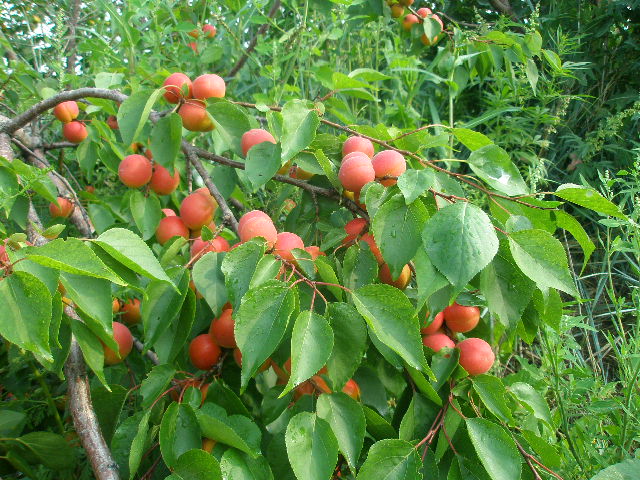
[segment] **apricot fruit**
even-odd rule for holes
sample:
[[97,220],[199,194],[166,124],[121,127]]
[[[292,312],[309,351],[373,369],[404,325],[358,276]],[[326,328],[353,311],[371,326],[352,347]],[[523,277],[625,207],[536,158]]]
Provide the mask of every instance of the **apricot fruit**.
[[253,129],[244,133],[241,138],[241,148],[244,156],[246,156],[249,150],[254,146],[260,143],[265,142],[277,143],[274,137],[267,131],[263,129]]
[[256,217],[260,217],[264,219],[271,221],[271,217],[263,211],[259,210],[253,210],[243,215],[239,220],[238,225],[238,232],[240,233],[247,222],[251,219]]
[[192,244],[190,251],[191,259],[202,252],[201,256],[209,252],[226,252],[230,250],[229,242],[219,235],[210,241],[204,241],[201,237],[197,237]]
[[95,187],[91,185],[87,185],[85,188],[85,191],[92,194],[95,193]]
[[320,250],[321,249],[317,246],[309,246],[304,248],[305,251],[311,255],[313,261],[314,259],[314,261],[320,256],[326,256],[326,253]]
[[374,256],[379,264],[383,264],[384,260],[381,252],[377,245],[373,236],[369,233],[365,233],[360,239],[361,241],[366,242]]
[[414,2],[414,0],[399,0],[398,4],[399,3],[404,6],[408,7],[412,5]]
[[163,86],[165,89],[164,97],[169,103],[176,104],[183,98],[190,98],[192,93],[192,83],[188,76],[182,73],[173,73],[164,81]]
[[162,246],[175,236],[179,236],[189,240],[189,231],[180,217],[176,216],[169,216],[161,219],[155,233],[156,239]]
[[445,308],[443,312],[445,322],[450,331],[464,333],[469,331],[476,327],[479,322],[480,316],[480,308],[473,306],[463,306],[454,301],[454,304]]
[[308,180],[314,176],[316,174],[314,174],[303,169],[297,165],[294,165],[290,170],[289,174],[291,178],[303,180]]
[[408,265],[404,266],[398,278],[394,279],[391,274],[390,270],[387,264],[383,263],[380,268],[379,273],[379,280],[383,283],[393,286],[401,290],[406,289],[411,279],[411,271]]
[[118,299],[116,298],[115,297],[112,301],[112,313],[116,313],[120,311],[120,303]]
[[202,450],[206,451],[207,453],[211,453],[215,446],[217,442],[216,440],[211,439],[204,437],[202,439]]
[[362,137],[356,136],[350,136],[344,143],[342,148],[342,152],[343,160],[348,154],[356,152],[360,152],[365,154],[371,159],[374,155],[374,146],[372,142],[368,139]]
[[342,244],[346,244],[355,241],[362,232],[366,228],[367,222],[364,218],[356,218],[351,220],[345,224],[344,229],[347,234],[346,238],[342,240]]
[[189,345],[189,355],[191,363],[197,368],[203,370],[209,370],[218,362],[221,352],[220,347],[216,344],[214,340],[210,335],[205,333],[194,338]]
[[[406,169],[406,160],[401,154],[393,150],[384,150],[373,156],[372,163],[374,169],[376,178],[380,179],[386,175],[399,177]],[[386,179],[379,182],[385,186],[392,186],[398,182],[394,179]]]
[[213,219],[214,214],[217,207],[217,202],[210,193],[207,188],[203,187],[195,191],[186,197],[182,202],[180,206],[180,216],[189,229],[199,229],[203,226],[209,224]]
[[296,248],[300,249],[304,249],[304,244],[302,239],[296,234],[289,232],[282,232],[278,234],[274,247],[274,254],[279,256],[284,259],[291,262],[295,260],[292,250]]
[[178,113],[182,119],[183,127],[188,130],[198,132],[205,132],[213,130],[215,127],[206,109],[206,105],[203,101],[190,99],[180,107]]
[[495,360],[495,355],[490,346],[487,342],[479,338],[467,338],[456,345],[460,352],[459,364],[471,375],[479,375],[488,372],[491,368]]
[[267,219],[260,217],[255,217],[250,219],[243,225],[243,229],[239,232],[241,241],[245,242],[253,238],[260,237],[264,238],[266,240],[269,247],[273,247],[277,240],[278,233],[271,219]]
[[217,31],[215,26],[207,24],[204,24],[202,28],[203,33],[206,38],[212,38],[216,36]]
[[85,125],[83,123],[76,121],[72,121],[63,125],[63,134],[64,138],[70,142],[75,143],[81,143],[88,136],[88,132]]
[[64,123],[68,123],[74,120],[78,117],[79,113],[79,109],[77,103],[74,101],[66,101],[60,103],[54,107],[53,112],[54,116],[60,121]]
[[219,317],[214,319],[210,324],[209,333],[219,346],[227,348],[236,348],[237,346],[234,333],[234,327],[235,323],[232,317],[233,309],[224,309]]
[[165,208],[160,211],[163,213],[165,217],[176,216],[176,214],[173,210],[168,208]]
[[343,388],[342,391],[354,399],[359,402],[361,394],[359,386],[353,379],[349,379]]
[[401,4],[396,4],[391,6],[391,15],[393,18],[397,18],[401,17],[404,13],[404,8]]
[[219,76],[215,74],[205,74],[198,77],[193,81],[192,88],[192,97],[198,99],[219,98],[223,98],[225,95],[226,86],[224,80]]
[[169,195],[177,188],[180,182],[180,176],[178,170],[174,168],[174,173],[172,176],[169,170],[159,164],[155,164],[153,168],[153,172],[151,177],[150,184],[151,189],[156,193],[160,195]]
[[311,382],[307,380],[294,389],[293,397],[296,402],[300,398],[305,395],[313,395],[315,392],[315,387]]
[[434,333],[436,334],[427,335],[422,338],[423,345],[429,348],[435,352],[439,352],[443,348],[455,348],[455,344],[446,334],[440,333]]
[[147,157],[139,154],[133,154],[125,157],[120,163],[118,167],[118,175],[122,183],[131,188],[137,188],[145,185],[151,180],[153,172],[151,163]]
[[402,28],[406,31],[410,31],[414,24],[420,23],[420,21],[416,15],[413,14],[409,14],[404,17],[402,24]]
[[198,29],[194,29],[190,31],[186,34],[194,38],[198,38],[200,34],[200,32]]
[[363,186],[375,179],[375,172],[370,158],[365,153],[360,156],[354,156],[344,161],[340,168],[338,176],[341,183],[345,189],[357,193],[361,190]]
[[[444,316],[443,312],[438,312],[440,313],[436,314],[432,322],[428,326],[421,328],[421,334],[426,335],[431,335],[437,333],[441,328],[444,321]],[[428,318],[428,313],[427,316]]]
[[57,218],[67,218],[71,215],[74,210],[74,204],[69,200],[65,198],[61,197],[57,197],[57,201],[58,205],[54,202],[50,203],[49,207],[49,211],[52,217]]
[[422,8],[421,8],[416,11],[417,15],[423,18],[427,18],[428,16],[432,14],[432,13],[431,9],[424,7]]
[[129,324],[136,324],[140,323],[141,319],[140,307],[141,303],[139,299],[133,298],[121,304],[122,320]]
[[111,116],[108,117],[106,122],[109,128],[113,130],[117,130],[120,128],[119,127],[116,116],[111,115]]
[[126,358],[133,348],[133,338],[131,333],[127,327],[121,323],[117,322],[112,322],[113,333],[113,337],[118,345],[118,353],[103,344],[104,354],[104,361],[105,365],[112,365],[120,363]]

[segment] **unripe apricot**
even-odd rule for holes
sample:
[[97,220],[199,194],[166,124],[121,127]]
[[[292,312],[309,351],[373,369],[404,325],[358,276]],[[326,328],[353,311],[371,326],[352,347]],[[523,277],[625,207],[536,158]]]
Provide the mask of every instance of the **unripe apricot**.
[[342,244],[350,243],[356,240],[358,236],[362,233],[366,226],[368,222],[363,218],[356,218],[351,220],[345,224],[344,229],[347,234],[346,238],[342,240]]
[[443,312],[445,322],[450,331],[464,333],[469,331],[476,327],[479,322],[480,316],[480,311],[478,307],[472,306],[463,306],[454,301],[454,304],[445,308]]
[[179,172],[176,168],[173,175],[164,167],[156,163],[153,168],[153,172],[151,177],[150,184],[151,189],[156,193],[160,195],[169,195],[177,188],[180,182],[180,177]]
[[54,116],[60,121],[64,123],[68,123],[77,118],[79,114],[79,109],[77,103],[74,101],[68,101],[60,103],[54,107],[53,112]]
[[253,210],[243,215],[239,220],[238,225],[238,231],[240,234],[244,226],[249,220],[256,217],[260,217],[271,221],[271,217],[263,211],[259,210]]
[[117,322],[112,322],[113,333],[113,337],[118,345],[118,354],[103,344],[104,354],[104,361],[105,365],[113,365],[122,362],[128,355],[131,351],[133,346],[133,338],[131,333],[127,327],[121,323]]
[[234,327],[235,323],[232,317],[233,309],[224,309],[219,317],[212,321],[209,330],[209,335],[211,335],[218,345],[227,348],[236,348],[237,346],[234,333]]
[[202,441],[202,450],[206,451],[207,453],[211,453],[215,446],[217,442],[218,441],[210,439],[203,436]]
[[125,157],[120,163],[118,169],[118,175],[122,183],[131,188],[137,188],[145,185],[150,181],[153,172],[151,162],[145,156],[137,154],[133,154]]
[[59,217],[64,218],[68,218],[72,213],[74,209],[74,204],[66,198],[61,197],[57,197],[57,201],[58,205],[52,202],[49,206],[49,210],[52,217],[56,218]]
[[216,36],[217,31],[215,26],[207,24],[203,25],[202,30],[204,33],[206,38],[212,38]]
[[244,156],[246,156],[249,150],[254,146],[260,143],[265,142],[277,143],[274,137],[267,131],[263,129],[253,129],[244,133],[241,138],[241,145],[242,151]]
[[[376,178],[381,178],[388,175],[399,177],[406,169],[406,161],[401,154],[393,150],[384,150],[373,156],[372,163],[374,169]],[[387,187],[398,183],[395,179],[380,180],[382,181],[380,183]]]
[[358,385],[353,379],[349,379],[343,388],[342,391],[354,399],[354,400],[359,401],[361,393]]
[[320,256],[326,256],[326,253],[320,250],[321,249],[317,246],[309,246],[304,248],[305,251],[311,255],[313,261],[314,259],[314,261]]
[[168,208],[165,208],[160,211],[163,213],[165,217],[176,216],[176,214],[173,210]]
[[133,298],[122,304],[121,307],[122,317],[121,315],[122,320],[129,324],[135,324],[140,323],[141,319],[140,308],[140,300],[136,298]]
[[225,95],[226,86],[224,80],[219,76],[215,74],[205,74],[198,77],[193,81],[192,90],[193,98],[199,99],[218,98],[223,98]]
[[296,248],[300,249],[304,249],[304,244],[302,239],[296,234],[289,232],[283,232],[278,234],[274,247],[274,254],[278,255],[284,259],[291,262],[296,259],[291,251]]
[[107,118],[107,125],[113,130],[117,130],[120,128],[119,127],[116,116],[115,116],[112,115]]
[[410,31],[414,24],[416,24],[420,22],[420,21],[416,15],[412,14],[409,14],[404,17],[402,24],[402,28],[406,31]]
[[203,370],[209,370],[218,362],[221,352],[220,348],[209,334],[201,334],[192,340],[189,346],[189,356],[192,364],[197,368]]
[[64,138],[70,142],[75,143],[80,143],[88,136],[88,132],[84,124],[80,122],[76,121],[72,121],[63,125],[63,134]]
[[362,137],[356,136],[350,136],[344,143],[342,149],[342,154],[343,158],[349,154],[355,152],[361,152],[365,154],[371,159],[374,155],[374,146],[372,142],[368,139]]
[[370,158],[364,154],[361,156],[354,156],[344,161],[341,166],[339,172],[339,179],[344,188],[355,193],[359,193],[363,186],[375,179],[375,172]]
[[411,279],[411,271],[408,265],[405,265],[397,279],[394,280],[388,266],[385,262],[380,268],[379,274],[379,278],[381,282],[395,287],[401,290],[406,289]]
[[365,233],[360,239],[361,241],[366,242],[379,264],[383,264],[384,260],[380,250],[377,245],[373,236],[369,233]]
[[495,360],[495,355],[492,350],[490,345],[485,341],[479,338],[467,338],[456,345],[460,352],[459,364],[471,375],[479,375],[488,372],[491,368]]
[[455,344],[446,334],[440,333],[436,333],[431,335],[427,335],[422,338],[423,345],[431,349],[435,352],[439,352],[443,348],[455,348]]
[[245,242],[252,239],[252,238],[261,237],[266,240],[269,247],[273,247],[277,240],[277,231],[270,218],[268,220],[260,217],[256,217],[249,220],[244,224],[241,232],[239,232],[241,241]]
[[404,7],[401,5],[397,4],[391,6],[391,16],[394,18],[398,18],[404,14]]
[[156,239],[162,246],[175,236],[179,236],[189,240],[189,231],[180,217],[176,216],[169,216],[161,219],[155,233]]
[[213,219],[214,214],[217,207],[217,203],[214,198],[209,192],[207,188],[203,187],[188,195],[182,202],[180,206],[180,215],[187,227],[191,229],[199,229],[203,226],[209,224]]
[[198,132],[205,132],[213,130],[215,127],[206,109],[206,106],[203,101],[190,99],[180,107],[178,113],[182,119],[182,122],[185,129]]
[[183,97],[190,98],[192,93],[192,83],[188,76],[182,73],[173,73],[164,81],[163,85],[165,88],[164,98],[170,103],[177,104]]
[[112,313],[116,313],[119,312],[120,308],[120,303],[118,299],[116,298],[114,298],[112,302]]
[[204,241],[201,237],[197,237],[194,241],[191,247],[190,252],[191,258],[193,258],[201,252],[204,252],[200,255],[203,255],[209,252],[226,252],[230,250],[229,242],[219,235],[210,241]]
[[436,333],[442,326],[444,320],[444,316],[443,312],[438,312],[440,313],[436,314],[432,322],[426,327],[421,328],[421,334],[426,335],[431,335]]

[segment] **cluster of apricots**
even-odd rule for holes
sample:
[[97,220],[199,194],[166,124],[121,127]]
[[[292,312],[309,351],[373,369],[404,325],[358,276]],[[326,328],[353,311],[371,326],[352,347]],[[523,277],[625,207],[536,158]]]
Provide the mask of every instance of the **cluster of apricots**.
[[[433,13],[431,9],[424,7],[420,8],[405,15],[405,11],[404,6],[408,7],[413,4],[413,0],[408,0],[396,2],[395,0],[387,0],[387,4],[390,6],[392,18],[399,18],[403,16],[402,23],[402,28],[409,33],[414,25],[423,23],[425,19],[430,18],[434,20],[440,24],[441,30],[444,30],[444,23],[438,15]],[[436,44],[442,37],[441,35],[437,35],[431,38],[424,34],[420,37],[422,42],[425,46],[430,46]]]
[[[202,31],[203,37],[207,39],[211,39],[215,37],[217,30],[215,26],[208,24],[204,24],[202,27]],[[196,28],[187,33],[188,35],[197,40],[200,37],[201,31]],[[198,46],[196,42],[189,42],[188,45],[195,53],[198,53]]]
[[[119,348],[117,353],[103,344],[104,356],[104,361],[105,365],[114,365],[123,362],[131,351],[133,346],[133,337],[128,327],[124,324],[120,322],[112,321],[113,337]],[[113,299],[112,304],[112,312],[119,315],[119,319],[131,326],[141,322],[141,314],[140,310],[141,302],[138,298],[133,298],[121,303],[119,299]]]
[[459,333],[466,333],[472,330],[478,325],[480,318],[480,309],[475,306],[464,306],[456,302],[437,314],[429,325],[421,329],[423,345],[429,348],[435,352],[439,352],[442,348],[459,349],[459,364],[471,375],[480,375],[489,371],[495,360],[495,356],[489,344],[482,339],[472,337],[464,339],[456,344],[443,328],[444,325],[452,335]]
[[404,13],[406,7],[410,7],[414,2],[414,0],[386,0],[386,4],[390,7],[392,17],[397,18],[401,17]]
[[65,139],[73,143],[80,143],[89,135],[86,126],[82,122],[75,120],[79,114],[79,109],[78,104],[74,101],[67,101],[58,104],[54,107],[53,112],[54,116],[63,123],[63,127],[62,132]]

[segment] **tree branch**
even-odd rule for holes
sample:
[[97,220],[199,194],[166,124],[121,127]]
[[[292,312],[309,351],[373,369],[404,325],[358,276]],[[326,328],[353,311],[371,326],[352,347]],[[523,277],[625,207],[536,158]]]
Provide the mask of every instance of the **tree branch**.
[[69,31],[68,54],[67,64],[66,69],[68,73],[75,73],[75,65],[77,60],[76,35],[76,31],[80,10],[81,0],[73,0],[73,5],[71,15],[69,19]]

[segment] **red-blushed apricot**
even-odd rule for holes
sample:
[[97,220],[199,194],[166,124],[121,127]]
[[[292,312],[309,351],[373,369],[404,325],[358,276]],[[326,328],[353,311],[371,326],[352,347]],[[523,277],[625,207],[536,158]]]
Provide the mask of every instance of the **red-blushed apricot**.
[[205,35],[203,35],[207,38],[212,38],[216,36],[217,31],[215,26],[209,24],[205,24],[204,26],[203,24],[202,30]]
[[404,13],[404,8],[401,4],[396,4],[391,6],[391,15],[393,18],[397,18],[401,17]]
[[197,368],[203,370],[209,370],[218,362],[221,352],[220,348],[209,334],[201,334],[192,340],[189,346],[189,356],[192,364]]
[[186,34],[194,38],[198,38],[200,34],[200,32],[198,29],[194,29],[190,31]]
[[72,121],[63,125],[63,134],[64,138],[70,142],[75,143],[81,143],[88,136],[88,132],[85,125],[78,121]]
[[210,439],[203,436],[202,441],[202,450],[206,451],[207,453],[211,453],[215,446],[217,442],[218,441]]
[[490,346],[487,342],[479,338],[467,338],[456,345],[460,352],[459,364],[471,375],[479,375],[488,372],[491,368],[495,360],[495,355]]
[[197,54],[198,52],[198,46],[196,42],[190,42],[186,45],[190,48]]
[[423,345],[431,349],[435,352],[439,352],[443,348],[455,348],[455,344],[446,334],[440,333],[434,333],[436,334],[427,335],[422,338]]
[[85,191],[92,194],[95,193],[95,187],[91,185],[87,185],[85,188]]
[[156,193],[160,195],[169,195],[177,188],[180,182],[180,175],[178,170],[174,168],[174,173],[173,175],[164,167],[156,163],[153,167],[153,171],[150,182],[151,189]]
[[118,345],[118,353],[103,344],[104,354],[104,361],[105,365],[112,365],[120,363],[126,358],[131,351],[133,346],[133,338],[131,333],[127,327],[121,323],[117,322],[112,322],[113,333],[113,337]]
[[354,157],[362,156],[364,155],[365,156],[367,155],[362,152],[356,151],[349,153],[343,157],[341,163],[343,163],[347,160]]
[[219,346],[227,348],[236,348],[237,346],[234,333],[234,327],[235,323],[232,317],[233,311],[232,309],[224,309],[219,317],[214,319],[210,324],[209,333]]
[[109,128],[113,130],[117,130],[120,128],[119,127],[116,116],[115,116],[112,115],[108,117],[106,122]]
[[344,143],[342,149],[342,154],[343,158],[349,154],[355,152],[361,152],[365,154],[371,159],[374,155],[374,146],[372,142],[368,139],[362,137],[356,136],[350,136]]
[[205,186],[195,191],[186,197],[182,202],[180,206],[180,216],[183,220],[186,226],[191,229],[199,229],[203,226],[209,224],[213,219],[214,214],[217,207],[217,202]]
[[361,241],[366,242],[379,264],[383,264],[384,260],[381,252],[377,245],[373,236],[369,233],[365,233],[360,239]]
[[409,14],[404,17],[402,24],[402,28],[406,31],[410,31],[414,24],[416,24],[420,22],[420,21],[416,15],[412,14]]
[[161,219],[155,233],[156,239],[162,246],[175,236],[179,236],[189,240],[189,231],[180,217],[176,216],[169,216]]
[[253,129],[244,133],[241,138],[241,145],[242,151],[244,156],[246,156],[249,150],[254,146],[263,142],[277,143],[274,137],[267,131],[263,129]]
[[240,233],[247,222],[251,219],[256,217],[260,217],[271,221],[271,217],[263,211],[259,210],[253,210],[243,215],[239,220],[238,225],[238,232]]
[[344,229],[347,234],[346,238],[342,240],[342,244],[346,244],[355,241],[358,237],[364,230],[366,228],[367,222],[364,218],[356,218],[351,220],[345,224]]
[[[421,334],[426,335],[430,335],[434,334],[439,331],[442,326],[444,320],[444,316],[443,312],[438,312],[440,313],[436,314],[432,322],[428,326],[421,328]],[[428,318],[428,313],[427,316]]]
[[188,76],[182,73],[173,73],[164,81],[163,86],[165,89],[164,98],[170,103],[176,104],[183,98],[190,98],[192,93],[192,83]]
[[140,310],[141,303],[139,299],[133,298],[121,304],[121,310],[122,314],[121,317],[124,322],[131,325],[140,323],[141,319],[141,315]]
[[310,382],[318,393],[323,393],[330,394],[333,392],[332,391],[327,384],[323,378],[319,375],[315,375],[311,377]]
[[255,217],[250,219],[243,225],[243,229],[239,232],[241,241],[245,242],[252,239],[252,238],[261,237],[266,240],[269,247],[273,247],[277,240],[278,233],[271,219],[267,219],[260,217]]
[[304,249],[304,244],[302,239],[296,234],[289,232],[282,232],[278,234],[274,247],[274,254],[278,255],[285,260],[292,262],[296,259],[291,251],[296,248],[299,249]]
[[469,331],[476,327],[479,322],[480,316],[480,308],[473,306],[463,306],[454,301],[454,304],[445,308],[443,312],[444,320],[447,326],[451,331],[456,332],[464,333]]
[[411,279],[411,271],[408,265],[405,265],[397,279],[393,279],[389,268],[387,264],[383,263],[380,268],[379,273],[379,278],[381,282],[395,287],[401,290],[406,289]]
[[120,311],[120,301],[116,298],[114,298],[112,302],[112,313],[116,313]]
[[230,250],[229,242],[219,235],[210,241],[205,241],[200,238],[202,237],[197,237],[192,244],[190,251],[191,259],[197,255],[201,252],[204,252],[200,255],[203,255],[209,252],[226,252]]
[[222,98],[225,96],[226,86],[224,80],[219,76],[215,74],[205,74],[198,77],[193,81],[192,88],[192,96],[197,99]]
[[417,10],[417,15],[423,18],[427,18],[428,16],[432,14],[432,13],[431,9],[424,7]]
[[[406,160],[401,154],[393,150],[384,150],[373,156],[372,163],[374,169],[376,178],[381,178],[388,175],[399,177],[406,169]],[[380,183],[387,187],[396,184],[397,180],[392,179],[381,180]]]
[[359,386],[353,379],[349,379],[343,388],[342,391],[354,399],[359,402],[361,394]]
[[58,205],[54,202],[50,203],[49,208],[50,213],[52,217],[57,218],[67,218],[71,215],[74,210],[74,204],[66,198],[61,197],[57,197],[57,201]]
[[313,177],[316,174],[314,174],[303,169],[297,165],[295,165],[290,169],[289,174],[291,178],[293,178],[303,180],[307,180]]
[[165,208],[161,210],[162,214],[166,217],[176,216],[176,214],[173,210],[168,208]]
[[206,106],[204,102],[200,100],[190,99],[180,107],[178,113],[182,119],[183,127],[188,130],[199,132],[205,132],[213,130],[215,127],[206,109]]
[[355,156],[348,159],[343,162],[340,168],[338,176],[341,183],[346,190],[352,191],[355,193],[361,190],[363,186],[375,179],[375,172],[370,158],[363,154],[362,156]]
[[53,112],[54,116],[60,121],[64,123],[68,123],[74,120],[78,117],[79,113],[79,109],[77,103],[74,101],[67,101],[60,103],[54,107]]
[[241,245],[242,245],[243,242],[238,242],[234,244],[230,247],[230,251]]
[[311,255],[313,261],[314,259],[314,261],[320,256],[326,256],[326,253],[320,250],[321,249],[317,246],[309,246],[304,248],[305,251]]
[[315,388],[311,382],[307,380],[294,389],[294,393],[293,395],[294,401],[296,401],[305,395],[313,395],[315,392]]
[[125,157],[120,163],[118,167],[118,175],[122,183],[131,188],[137,188],[145,185],[150,181],[153,172],[151,162],[145,156],[138,154],[133,154]]

